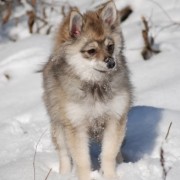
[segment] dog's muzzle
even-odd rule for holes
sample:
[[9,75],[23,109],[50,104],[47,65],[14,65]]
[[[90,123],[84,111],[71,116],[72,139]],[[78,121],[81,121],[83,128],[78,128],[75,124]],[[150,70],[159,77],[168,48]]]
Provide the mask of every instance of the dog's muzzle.
[[115,63],[114,58],[110,57],[109,57],[105,59],[106,65],[107,63],[107,68],[110,69],[111,69],[115,67]]

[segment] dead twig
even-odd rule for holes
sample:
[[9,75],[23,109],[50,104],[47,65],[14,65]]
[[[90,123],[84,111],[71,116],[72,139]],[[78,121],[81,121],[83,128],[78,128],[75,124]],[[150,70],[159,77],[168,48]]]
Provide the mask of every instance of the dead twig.
[[12,13],[12,3],[8,2],[6,2],[6,9],[5,14],[2,19],[2,23],[3,25],[7,23]]
[[65,10],[65,6],[63,5],[61,8],[61,12],[64,18],[66,15]]
[[159,34],[159,33],[166,29],[171,27],[174,26],[180,26],[180,22],[174,21],[172,18],[167,12],[157,1],[153,0],[147,0],[150,1],[152,3],[154,3],[165,15],[169,20],[171,23],[161,28],[160,29],[154,37],[154,40]]
[[34,180],[36,180],[36,159],[37,149],[40,142],[45,133],[46,133],[47,129],[41,134],[41,135],[36,145],[33,159],[33,170],[34,176]]
[[133,11],[131,7],[130,6],[126,6],[126,7],[119,11],[120,19],[121,22],[123,22],[131,15]]
[[175,23],[173,19],[171,17],[161,5],[157,2],[153,0],[147,0],[155,4],[157,5],[155,6],[158,6],[163,12],[166,16],[171,22]]
[[46,19],[47,18],[46,9],[44,6],[42,9],[43,18]]
[[[168,168],[168,171],[167,168],[165,166],[165,159],[164,155],[163,142],[160,149],[160,163],[162,168],[163,174],[163,180],[166,180],[168,172],[172,169],[172,167]],[[167,141],[167,139],[169,135],[172,124],[172,121],[169,126],[164,140]]]
[[163,172],[163,180],[166,180],[167,172],[165,167],[165,163],[164,152],[163,148],[161,146],[160,153],[160,161]]
[[4,75],[8,81],[9,79],[10,81],[11,77],[9,74],[5,73]]
[[53,25],[50,25],[47,30],[46,33],[48,35],[49,35],[53,27]]
[[38,34],[40,30],[45,27],[48,23],[46,20],[36,15],[34,11],[28,11],[27,14],[29,17],[28,22],[29,32],[32,33],[33,33],[33,27],[36,21],[38,20],[42,22],[43,24],[41,27],[37,28],[37,30]]
[[28,24],[29,32],[32,33],[33,33],[33,26],[35,22],[36,18],[36,16],[34,12],[35,11],[28,11],[27,14],[29,18],[28,19]]
[[44,19],[36,15],[36,19],[37,19],[44,23],[44,24],[48,24],[48,22]]
[[175,23],[171,23],[171,24],[166,25],[160,28],[158,32],[157,30],[157,32],[154,36],[154,39],[158,37],[161,32],[169,28],[171,28],[177,26],[177,27],[180,26],[180,24]]
[[142,31],[142,35],[144,42],[144,47],[141,53],[144,59],[144,60],[148,60],[149,59],[155,54],[160,53],[160,50],[156,49],[152,46],[154,46],[154,39],[150,34],[149,26],[147,21],[145,17],[142,17],[142,22],[144,26],[144,29]]
[[169,135],[170,130],[172,125],[172,122],[171,122],[168,129],[167,133],[165,137],[165,139],[166,141]]
[[45,179],[46,180],[47,180],[52,170],[52,168],[51,168],[48,173]]

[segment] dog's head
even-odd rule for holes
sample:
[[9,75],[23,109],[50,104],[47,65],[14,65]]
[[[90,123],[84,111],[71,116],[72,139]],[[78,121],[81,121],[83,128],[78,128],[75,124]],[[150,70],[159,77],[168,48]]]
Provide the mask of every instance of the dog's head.
[[57,53],[59,48],[63,48],[64,55],[66,60],[67,64],[73,68],[75,73],[83,80],[88,81],[99,81],[110,73],[116,70],[117,62],[117,58],[119,55],[122,48],[122,40],[120,28],[120,22],[116,8],[116,7],[113,1],[108,2],[100,7],[95,11],[90,11],[82,15],[77,9],[71,11],[62,24],[56,38],[56,51]]

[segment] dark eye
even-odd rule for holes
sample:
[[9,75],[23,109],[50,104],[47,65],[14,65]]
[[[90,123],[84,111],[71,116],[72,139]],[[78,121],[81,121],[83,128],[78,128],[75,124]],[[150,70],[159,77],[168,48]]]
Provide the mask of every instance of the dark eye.
[[90,55],[91,55],[91,56],[96,54],[96,49],[91,49],[86,52]]
[[107,47],[107,49],[109,53],[113,53],[114,49],[114,44],[109,44]]

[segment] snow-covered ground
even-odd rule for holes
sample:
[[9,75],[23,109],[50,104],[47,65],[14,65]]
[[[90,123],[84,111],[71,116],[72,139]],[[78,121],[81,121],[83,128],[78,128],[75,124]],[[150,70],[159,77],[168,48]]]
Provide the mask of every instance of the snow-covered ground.
[[[163,169],[161,165],[160,154],[160,148],[164,151],[164,162],[167,173],[166,180],[179,180],[180,176],[180,74],[180,1],[176,0],[125,0],[127,1],[115,0],[118,8],[130,3],[134,10],[134,12],[127,21],[122,24],[122,28],[125,38],[126,49],[125,53],[131,73],[132,81],[134,85],[134,104],[128,116],[128,122],[126,139],[122,150],[124,156],[125,162],[117,166],[117,172],[121,180],[163,180]],[[0,180],[56,180],[77,179],[73,173],[65,177],[58,174],[58,158],[50,137],[49,128],[49,120],[42,101],[42,74],[37,72],[47,60],[50,53],[52,41],[50,37],[41,35],[34,35],[14,43],[10,42],[5,44],[0,43]],[[143,40],[141,34],[142,27],[141,18],[143,14],[151,23],[151,33],[155,37],[155,42],[159,47],[162,52],[154,56],[149,61],[144,61],[141,56],[141,49],[143,46]],[[81,5],[82,0],[76,4],[83,10],[91,5],[91,3],[84,3]],[[93,171],[92,176],[97,179],[101,179],[100,175],[97,171]],[[172,123],[167,139],[165,139],[171,121]],[[169,25],[171,27],[162,28]]]

